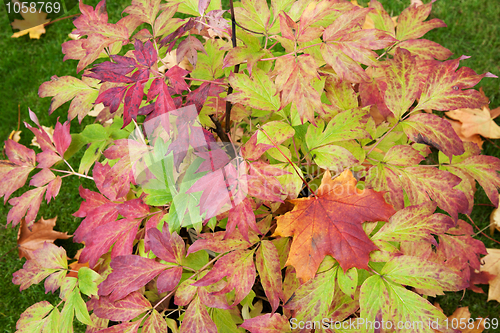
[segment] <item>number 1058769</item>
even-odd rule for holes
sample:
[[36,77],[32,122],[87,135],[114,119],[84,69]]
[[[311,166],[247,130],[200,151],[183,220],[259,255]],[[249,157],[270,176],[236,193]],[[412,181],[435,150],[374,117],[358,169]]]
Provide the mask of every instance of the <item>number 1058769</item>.
[[457,317],[452,319],[448,319],[444,320],[446,328],[459,329],[472,329],[476,328],[477,329],[481,328],[486,329],[497,329],[499,326],[499,318],[476,318],[476,321],[472,318],[467,319],[463,318],[458,319]]
[[58,2],[50,3],[52,2],[22,2],[16,1],[12,3],[8,2],[6,5],[8,13],[24,13],[22,14],[31,13],[39,13],[43,12],[48,14],[53,13],[59,13],[61,10],[61,4]]

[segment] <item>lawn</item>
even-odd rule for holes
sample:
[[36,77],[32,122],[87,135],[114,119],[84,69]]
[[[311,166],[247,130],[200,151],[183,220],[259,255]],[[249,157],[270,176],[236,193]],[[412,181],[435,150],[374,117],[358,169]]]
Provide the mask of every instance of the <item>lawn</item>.
[[[2,111],[0,115],[0,141],[6,140],[10,132],[20,127],[22,131],[21,143],[29,144],[33,136],[23,125],[23,121],[29,121],[28,108],[32,109],[38,116],[42,125],[52,126],[58,117],[66,121],[68,104],[60,108],[49,116],[47,111],[50,103],[50,98],[40,99],[37,94],[39,85],[53,76],[76,75],[76,61],[62,62],[61,44],[69,39],[68,35],[73,27],[71,20],[63,20],[48,26],[47,31],[39,40],[32,40],[27,36],[16,39],[10,37],[12,33],[4,5],[0,10],[0,99],[2,103]],[[500,7],[495,1],[485,0],[441,0],[434,3],[432,17],[442,19],[448,24],[448,28],[441,28],[430,32],[425,37],[441,44],[453,52],[453,59],[466,54],[472,58],[460,62],[464,66],[470,67],[480,74],[488,71],[500,77]],[[33,286],[20,293],[19,288],[11,283],[12,273],[21,268],[25,259],[18,260],[16,245],[17,228],[6,227],[0,233],[0,332],[14,332],[16,322],[23,311],[29,306],[41,300],[57,302],[57,295],[45,295],[43,285]],[[42,204],[38,217],[51,218],[58,215],[57,230],[73,233],[81,219],[71,216],[81,204],[77,189],[79,185],[93,189],[92,183],[88,180],[71,177],[65,179],[60,193],[57,199],[49,204]],[[480,317],[498,318],[500,311],[500,304],[495,301],[486,302],[487,294],[476,294],[470,291],[464,293],[449,293],[436,299],[448,316],[458,307],[469,306],[473,318]],[[485,79],[476,88],[482,87],[485,93],[491,100],[491,109],[500,106],[500,81],[496,79]],[[488,233],[489,216],[493,208],[489,206],[477,206],[471,216],[477,225]],[[108,2],[108,10],[111,22],[115,22],[120,18],[121,12],[128,2],[123,0]],[[392,15],[397,15],[409,4],[410,0],[401,1],[385,0],[383,4]],[[500,157],[500,140],[485,141],[483,153]],[[70,256],[75,254],[79,247],[70,240],[55,243],[66,247]],[[7,214],[10,206],[0,205],[0,225],[5,227]],[[476,203],[490,204],[484,193],[480,188],[476,195]],[[486,246],[499,248],[498,244],[479,234],[477,238],[484,242]],[[75,119],[71,125],[71,132],[80,132],[88,121],[80,125]],[[14,193],[13,198],[27,189],[24,188]],[[493,238],[500,242],[500,235],[498,231]],[[73,8],[69,14],[77,13],[79,8]],[[84,2],[95,6],[96,0]],[[18,123],[18,107],[20,111],[21,124]],[[367,1],[357,1],[365,5]],[[79,326],[77,330],[85,331]]]

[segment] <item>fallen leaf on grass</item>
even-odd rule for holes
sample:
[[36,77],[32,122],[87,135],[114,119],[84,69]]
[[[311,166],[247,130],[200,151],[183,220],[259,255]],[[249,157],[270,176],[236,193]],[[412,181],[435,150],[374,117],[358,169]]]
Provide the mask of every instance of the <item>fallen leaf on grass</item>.
[[[469,321],[471,317],[470,311],[469,311],[468,307],[462,307],[456,309],[452,315],[448,316],[448,328],[460,328],[460,332],[465,333],[479,333],[483,332],[485,328],[484,325],[484,320],[481,318],[477,318],[473,323]],[[435,306],[439,308],[442,311],[441,307],[436,302]],[[461,328],[464,324],[466,328]],[[434,330],[434,332],[442,332],[440,331]]]
[[43,247],[44,242],[53,243],[57,239],[69,239],[72,235],[52,230],[56,223],[57,217],[45,220],[43,217],[41,219],[33,224],[31,232],[25,222],[24,217],[21,221],[21,225],[18,232],[18,239],[17,241],[19,249],[19,258],[27,258],[28,260],[33,259],[32,255],[34,251]]
[[[47,14],[43,12],[35,11],[35,13],[28,12],[26,13],[20,13],[24,20],[15,19],[11,24],[14,29],[22,30],[13,34],[10,38],[16,38],[20,37],[29,33],[29,37],[32,39],[39,39],[41,35],[46,32],[44,24],[50,22],[50,19],[46,18]],[[12,3],[20,3],[15,1]]]
[[494,139],[500,138],[500,126],[497,125],[493,119],[500,114],[500,108],[490,110],[486,105],[481,109],[470,109],[468,108],[455,110],[446,112],[446,116],[459,121],[461,124],[461,132],[464,137],[470,137],[477,134],[487,138]]
[[496,277],[489,281],[489,286],[488,297],[487,301],[494,300],[500,302],[500,249],[494,249],[488,248],[487,250],[488,254],[482,258],[485,264],[481,266],[481,272],[488,272]]

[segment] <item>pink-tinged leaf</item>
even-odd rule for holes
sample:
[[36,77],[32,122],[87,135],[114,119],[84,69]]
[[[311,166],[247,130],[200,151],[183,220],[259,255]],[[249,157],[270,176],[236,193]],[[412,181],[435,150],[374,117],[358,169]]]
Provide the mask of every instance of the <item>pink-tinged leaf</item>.
[[471,88],[478,83],[485,77],[497,77],[491,73],[477,74],[471,69],[467,67],[462,67],[457,70],[460,61],[463,57],[458,59],[450,60],[440,63],[434,65],[424,84],[420,98],[415,110],[421,110],[430,109],[442,111],[446,111],[461,108],[479,108],[488,103],[488,99],[478,91]]
[[117,219],[118,215],[116,208],[116,203],[111,202],[98,193],[85,189],[80,186],[80,196],[87,200],[82,202],[79,210],[75,213],[73,215],[77,217],[85,217],[85,219],[81,222],[74,235],[75,242],[82,242],[85,236],[98,227],[109,222]]
[[[38,94],[41,98],[53,96],[49,110],[49,114],[62,105],[72,99],[68,112],[70,120],[78,115],[79,123],[93,107],[93,104],[98,95],[98,89],[92,80],[81,80],[71,76],[64,76],[62,77],[52,76],[50,81],[45,82],[39,87]],[[78,41],[70,41],[74,43]],[[67,49],[64,53],[68,53]]]
[[419,82],[417,77],[418,71],[416,64],[415,57],[411,56],[410,52],[404,49],[398,48],[392,60],[388,61],[388,66],[384,68],[385,80],[387,86],[384,92],[384,102],[398,120],[411,107],[418,95],[419,89]]
[[53,140],[48,134],[43,127],[39,126],[39,128],[38,129],[33,127],[27,123],[25,121],[25,127],[26,127],[33,132],[33,133],[36,137],[37,142],[44,153],[45,152],[47,151],[56,152],[56,149],[53,143]]
[[259,273],[261,283],[272,307],[272,311],[275,312],[279,305],[280,301],[284,299],[284,296],[282,290],[282,279],[279,256],[278,252],[275,246],[272,242],[263,240],[260,247],[256,250],[256,266]]
[[334,74],[327,75],[325,86],[325,90],[326,96],[332,105],[333,109],[341,111],[346,111],[358,107],[358,102],[357,95],[353,88],[351,84],[345,81],[341,80],[338,76]]
[[[52,274],[58,274],[59,270],[63,270],[67,269],[67,258],[65,249],[48,242],[45,242],[42,247],[33,252],[33,259],[28,260],[24,263],[23,268],[13,273],[12,283],[19,285],[21,291],[27,288],[33,284],[37,284],[47,277]],[[54,288],[47,289],[46,292],[50,290],[53,291],[59,287],[62,281],[60,278],[55,280],[59,281],[59,284]]]
[[53,166],[56,163],[62,160],[62,157],[58,155],[54,151],[50,150],[47,150],[37,154],[36,159],[39,164],[38,166],[42,168],[49,168]]
[[234,207],[228,212],[228,220],[226,228],[226,234],[223,239],[227,239],[232,234],[237,226],[239,231],[243,238],[249,242],[248,233],[249,226],[256,233],[261,234],[257,226],[254,211],[252,207],[252,201],[246,197],[244,200]]
[[434,114],[421,113],[419,114],[414,114],[404,121],[402,123],[403,129],[408,138],[415,142],[430,145],[441,151],[451,160],[453,155],[457,156],[462,154],[465,152],[463,144],[451,125],[448,121]]
[[287,56],[279,57],[276,63],[274,70],[271,74],[272,76],[276,75],[275,82],[278,92],[281,92],[281,109],[291,103],[296,107],[302,123],[307,122],[315,123],[314,112],[322,112],[323,108],[318,91],[313,88],[311,81],[319,79],[317,71],[318,67],[314,58],[310,55],[301,55],[296,58],[293,56]]
[[9,212],[7,216],[7,224],[11,222],[13,227],[17,225],[26,214],[25,220],[28,227],[30,228],[34,222],[38,212],[44,194],[47,187],[46,186],[30,190],[24,193],[19,197],[13,198],[9,200],[9,204],[14,206]]
[[192,300],[196,293],[199,288],[197,287],[192,286],[192,284],[196,281],[191,279],[187,279],[180,284],[175,293],[174,304],[178,305],[179,306],[187,306]]
[[29,174],[35,167],[19,167],[14,164],[7,161],[2,161],[2,165],[5,173],[1,175],[2,177],[0,181],[0,196],[4,196],[4,204],[7,202],[11,194],[20,188],[25,184]]
[[125,12],[136,17],[142,22],[147,23],[153,25],[159,10],[160,4],[160,0],[147,1],[133,0],[131,5],[127,7],[124,11]]
[[168,332],[168,327],[165,319],[157,310],[153,310],[153,311],[150,316],[146,319],[142,328],[142,332],[145,333],[151,333]]
[[181,264],[182,261],[185,256],[185,246],[184,242],[180,236],[176,233],[170,234],[168,225],[166,223],[163,227],[163,232],[160,232],[158,229],[154,228],[147,230],[148,241],[148,245],[155,255],[161,259],[168,262]]
[[199,287],[197,292],[200,299],[201,303],[209,307],[227,310],[231,309],[231,305],[228,305],[227,298],[225,294],[218,293],[227,286],[227,281],[221,280],[216,283],[205,287]]
[[287,318],[280,314],[276,313],[272,314],[268,313],[267,314],[255,317],[250,319],[247,319],[239,326],[253,333],[286,333],[291,332],[290,324]]
[[121,299],[113,301],[108,296],[102,296],[95,302],[93,311],[98,317],[116,321],[128,321],[151,309],[151,303],[139,292],[133,292]]
[[207,286],[217,282],[226,276],[228,282],[225,288],[215,294],[225,294],[235,289],[235,297],[233,305],[240,303],[248,294],[252,288],[255,280],[256,274],[253,258],[253,251],[240,250],[236,250],[220,258],[215,264],[211,271],[201,279],[192,285],[195,286]]
[[394,22],[391,17],[386,11],[383,7],[381,3],[376,0],[371,0],[369,7],[375,9],[368,13],[368,16],[373,20],[375,28],[384,31],[388,32],[391,36],[395,36]]
[[247,75],[243,73],[237,74],[231,73],[228,79],[231,86],[236,91],[225,98],[234,104],[239,103],[243,105],[262,110],[276,111],[276,110],[280,109],[280,98],[275,94],[276,88],[274,84],[266,73],[259,69],[254,69],[251,78]]
[[196,66],[198,56],[197,55],[197,50],[207,54],[204,48],[202,43],[195,37],[190,35],[180,43],[177,47],[177,53],[176,51],[177,59],[177,63],[180,63],[185,56],[188,60],[193,66]]
[[110,265],[113,270],[111,274],[107,277],[105,281],[100,284],[98,292],[99,296],[109,296],[111,302],[121,299],[127,295],[141,288],[167,268],[169,267],[151,259],[145,258],[135,255],[128,255],[126,256],[119,256],[113,259]]
[[47,187],[46,195],[45,199],[49,204],[51,200],[51,199],[55,198],[58,194],[60,190],[62,184],[62,180],[60,176],[58,176],[53,180],[51,181]]
[[[246,61],[248,71],[251,76],[253,76],[253,68],[258,61],[263,58],[267,56],[272,57],[269,51],[265,50],[260,50],[260,48],[254,48],[250,46],[246,47],[241,46],[237,46],[236,48],[231,48],[224,58],[223,63],[223,68],[232,67],[238,64],[245,63]],[[268,93],[272,91],[271,89]]]
[[71,139],[70,130],[70,122],[67,121],[63,124],[57,122],[55,128],[53,137],[56,149],[60,156],[64,156],[64,154],[68,148],[71,143],[72,137]]
[[456,224],[449,216],[438,213],[434,214],[437,204],[434,202],[429,201],[420,205],[410,206],[399,211],[393,216],[389,220],[371,239],[373,240],[394,241],[398,242],[407,241],[409,242],[414,241],[425,240],[437,246],[436,240],[432,235],[440,235]]
[[387,107],[384,101],[383,92],[386,86],[385,80],[380,81],[373,79],[368,80],[359,84],[359,91],[361,102],[361,107],[364,107],[372,105],[375,106],[379,113],[385,118],[393,115],[391,111]]
[[430,14],[432,7],[432,1],[427,4],[419,6],[413,5],[405,9],[398,17],[398,24],[396,30],[396,38],[401,41],[420,38],[429,31],[436,28],[448,26],[441,20],[435,19],[424,22]]
[[101,0],[94,9],[92,6],[86,5],[80,2],[80,10],[82,14],[72,22],[78,30],[73,31],[74,34],[83,35],[100,34],[106,37],[112,37],[124,39],[128,39],[129,33],[126,27],[118,24],[112,24],[108,23],[108,16],[106,10],[106,4],[105,0]]
[[400,172],[400,179],[403,187],[408,197],[409,202],[413,205],[420,204],[429,200],[429,198],[436,202],[440,208],[444,210],[450,214],[455,222],[458,218],[458,213],[469,214],[469,205],[465,194],[461,191],[453,188],[461,182],[460,178],[448,172],[433,168],[420,166],[422,167],[415,167],[405,168],[404,172]]
[[266,151],[273,147],[278,146],[286,140],[290,138],[295,134],[295,130],[289,124],[279,121],[271,121],[262,126],[260,130],[253,134],[251,138],[241,149],[242,156],[251,160],[256,160]]
[[142,218],[146,217],[149,213],[149,206],[143,203],[142,199],[134,199],[125,202],[116,206],[118,213],[124,217],[129,218]]
[[119,189],[120,191],[121,184],[117,184],[116,186],[106,186],[108,187],[103,186],[107,175],[110,171],[112,167],[108,164],[103,165],[97,161],[94,166],[93,172],[92,174],[97,187],[99,191],[112,201],[115,201],[120,198],[118,195]]
[[275,178],[282,175],[291,174],[288,172],[277,168],[263,162],[258,161],[253,163],[249,164],[249,174],[247,178],[248,184],[248,195],[267,201],[276,201],[281,202],[281,195],[284,194],[284,190],[280,182]]
[[293,317],[300,321],[317,321],[327,317],[329,308],[332,303],[334,294],[335,282],[338,266],[336,266],[322,273],[317,274],[314,278],[299,286],[292,297],[286,301],[284,308],[291,311]]
[[383,162],[387,164],[401,166],[408,166],[417,165],[426,158],[420,154],[417,150],[410,146],[406,145],[397,145],[392,147],[391,147],[384,157]]
[[372,188],[380,192],[385,192],[384,197],[387,202],[394,206],[394,208],[398,210],[404,208],[404,193],[401,184],[398,171],[390,167],[387,167],[381,164],[378,165],[378,166],[370,168],[367,175],[366,179],[366,183],[368,188]]
[[35,160],[35,153],[33,150],[26,147],[14,141],[15,140],[8,139],[5,143],[5,153],[8,157],[9,161],[19,166],[33,167],[36,165]]
[[85,76],[91,77],[102,81],[113,82],[131,83],[134,82],[131,78],[124,76],[136,69],[137,63],[135,59],[130,57],[122,56],[118,55],[114,55],[110,57],[116,62],[107,61],[95,66],[91,70],[90,68],[90,73],[85,74]]
[[235,250],[247,249],[254,244],[259,241],[259,237],[254,233],[250,231],[249,237],[250,243],[245,240],[237,229],[230,237],[225,238],[225,232],[205,233],[200,234],[200,238],[193,243],[189,248],[187,254],[193,253],[202,250],[208,250],[219,253],[222,253]]
[[205,306],[201,304],[200,300],[197,296],[189,306],[186,311],[185,315],[180,328],[180,333],[190,333],[194,332],[201,333],[217,333],[218,330],[215,324],[210,317]]
[[444,294],[443,291],[456,291],[461,290],[467,287],[469,282],[463,280],[461,276],[455,271],[439,263],[423,260],[419,257],[403,255],[394,258],[387,263],[383,268],[381,272],[384,276],[397,283],[425,290],[435,294]]
[[[133,219],[122,219],[115,221],[109,222],[96,228],[91,232],[85,235],[83,239],[86,245],[80,256],[80,262],[85,262],[89,261],[89,266],[94,267],[101,255],[106,254],[114,243],[111,255],[112,258],[119,256],[131,254],[133,249],[133,243],[136,237],[139,225],[141,224],[141,220]],[[97,233],[101,237],[94,237]]]
[[142,321],[143,320],[138,320],[136,321],[123,323],[106,328],[99,331],[97,332],[102,333],[137,333],[139,328]]
[[451,259],[457,256],[468,261],[470,266],[475,270],[479,270],[481,265],[480,256],[481,254],[486,255],[487,253],[484,243],[477,239],[472,238],[474,233],[471,225],[462,220],[458,220],[457,226],[450,229],[444,234],[439,234],[439,244],[437,247],[437,254],[442,256],[447,259]]
[[182,275],[183,268],[180,266],[171,268],[164,271],[158,276],[157,283],[157,288],[159,293],[163,293],[169,291],[174,290],[180,282]]
[[[139,81],[131,86],[128,90],[124,98],[124,127],[128,125],[132,120],[136,120],[139,108],[141,104],[144,93],[144,88],[143,83]],[[146,75],[143,76],[146,77]]]
[[[498,188],[500,188],[500,177],[497,172],[500,171],[500,160],[494,156],[476,155],[468,158],[458,163],[451,163],[453,164],[444,168],[453,173],[457,173],[456,170],[458,169],[477,181],[481,186],[492,203],[497,207],[499,202]],[[466,182],[466,179],[462,180]]]
[[430,60],[434,59],[441,60],[445,60],[449,58],[453,53],[448,49],[435,42],[429,40],[423,39],[412,39],[410,40],[406,40],[398,44],[398,47],[410,51],[414,55],[422,59]]
[[292,19],[284,12],[280,13],[279,12],[280,27],[282,35],[282,37],[292,40],[296,40],[296,33],[298,30],[298,26],[293,19]]
[[42,301],[32,305],[25,310],[21,315],[19,319],[16,324],[16,328],[19,333],[37,332],[41,331],[42,327],[46,327],[47,323],[51,316],[46,316],[52,311],[58,311],[50,302],[46,301]]
[[30,186],[40,187],[45,185],[51,181],[56,177],[54,173],[47,168],[44,168],[39,172],[35,175],[34,175],[30,181]]
[[204,13],[208,7],[210,3],[210,0],[199,0],[198,3],[198,11],[201,17]]

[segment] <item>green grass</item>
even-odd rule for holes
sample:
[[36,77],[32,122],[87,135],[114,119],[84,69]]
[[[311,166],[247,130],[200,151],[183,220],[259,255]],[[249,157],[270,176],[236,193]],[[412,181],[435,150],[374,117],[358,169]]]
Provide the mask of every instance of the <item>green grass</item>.
[[[0,10],[0,99],[2,107],[0,114],[0,141],[6,140],[10,132],[18,127],[17,115],[19,104],[21,111],[21,121],[29,121],[28,107],[36,112],[42,124],[52,127],[59,116],[63,122],[67,117],[67,104],[49,116],[47,111],[50,103],[50,98],[41,99],[37,96],[39,84],[49,80],[52,75],[76,75],[76,61],[62,62],[61,44],[69,39],[68,34],[74,29],[71,20],[61,21],[47,27],[47,33],[43,35],[40,40],[30,40],[27,35],[17,39],[9,38],[12,33],[3,5]],[[462,66],[470,67],[479,73],[490,72],[500,76],[500,7],[494,0],[439,0],[434,5],[431,18],[440,18],[448,24],[448,28],[435,29],[424,37],[440,43],[454,52],[453,59],[464,54],[472,57],[461,62]],[[9,226],[0,232],[0,332],[14,332],[16,322],[23,311],[32,304],[46,299],[53,303],[58,301],[57,295],[45,295],[43,284],[31,287],[20,293],[19,288],[11,283],[12,273],[21,268],[24,261],[17,258],[16,241],[17,227],[13,229]],[[78,209],[81,200],[78,195],[77,189],[80,184],[87,188],[92,187],[91,182],[72,177],[64,178],[60,195],[48,205],[42,204],[38,217],[51,218],[58,215],[56,230],[74,232],[80,220],[70,215]],[[486,302],[486,294],[476,294],[470,291],[464,293],[449,293],[436,299],[449,316],[457,307],[469,306],[473,317],[499,318],[500,306],[496,301]],[[500,106],[499,80],[494,79],[484,79],[476,88],[482,87],[485,93],[490,99],[492,108]],[[492,207],[477,206],[471,217],[481,229],[488,225]],[[120,18],[121,12],[128,2],[124,0],[108,2],[108,9],[111,22],[116,22]],[[410,1],[384,0],[383,5],[396,16]],[[500,157],[500,150],[493,144],[485,141],[483,153]],[[0,205],[0,225],[5,226],[9,205]],[[32,135],[21,123],[22,135],[21,143],[29,145]],[[70,256],[76,252],[77,246],[69,240],[57,243],[66,247]],[[476,196],[476,203],[489,203],[483,191],[479,189]],[[481,235],[477,237],[488,247],[499,247],[496,243]],[[72,123],[72,132],[80,132],[83,127],[75,119]],[[14,194],[16,196],[25,191],[25,187]],[[494,238],[500,242],[500,235],[498,231]],[[96,5],[96,0],[86,1],[86,3]],[[77,13],[79,9],[75,8],[69,14]],[[77,331],[83,331],[82,327],[78,327]],[[499,140],[493,140],[497,145]]]

